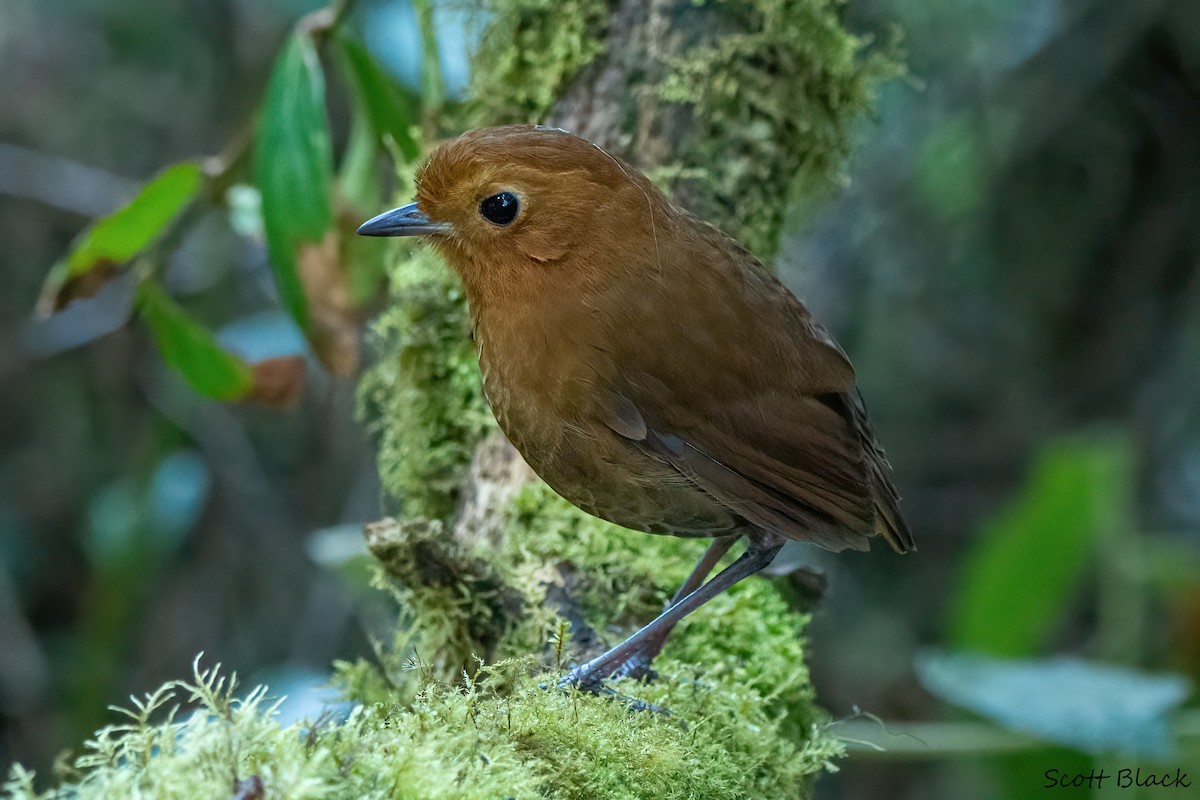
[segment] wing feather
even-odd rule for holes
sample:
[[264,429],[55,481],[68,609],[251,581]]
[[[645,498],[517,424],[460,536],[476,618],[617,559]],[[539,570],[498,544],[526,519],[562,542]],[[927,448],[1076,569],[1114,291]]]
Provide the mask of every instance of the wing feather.
[[[604,423],[648,454],[671,465],[706,494],[755,525],[793,539],[811,541],[829,549],[867,549],[870,536],[881,535],[900,553],[912,549],[912,539],[900,513],[889,467],[870,430],[850,362],[831,336],[787,289],[727,237],[704,226],[693,256],[710,262],[690,272],[687,285],[662,275],[642,291],[626,293],[611,326],[617,390],[602,401]],[[673,326],[654,318],[664,292],[672,294]],[[751,259],[745,268],[729,270],[712,259]],[[718,339],[719,331],[736,331],[734,340]],[[630,329],[644,332],[631,338]]]

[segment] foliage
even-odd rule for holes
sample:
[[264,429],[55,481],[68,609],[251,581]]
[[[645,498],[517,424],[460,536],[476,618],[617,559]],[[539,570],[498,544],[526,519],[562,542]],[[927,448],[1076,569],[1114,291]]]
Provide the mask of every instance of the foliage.
[[155,241],[171,223],[175,221],[195,198],[202,185],[202,170],[196,163],[184,162],[167,167],[143,187],[136,197],[119,210],[95,222],[81,234],[68,254],[51,268],[44,284],[38,306],[39,314],[48,315],[75,298],[95,291],[97,284],[107,280],[118,267],[126,265]]
[[1191,693],[1189,683],[1178,675],[1150,675],[1132,670],[1063,656],[1037,661],[1000,660],[971,654],[929,653],[917,661],[918,674],[926,688],[947,700],[979,712],[1014,730],[1027,732],[1092,754],[1118,754],[1168,759],[1175,753],[1170,731],[1171,716]]
[[[952,616],[948,640],[956,648],[995,655],[1032,656],[1044,646],[1077,594],[1100,549],[1112,543],[1114,528],[1125,528],[1116,535],[1126,534],[1133,525],[1131,503],[1131,456],[1127,440],[1111,434],[1077,437],[1047,444],[1032,468],[1025,489],[983,529],[981,538],[966,558],[959,580],[959,592],[950,605]],[[1013,575],[1022,575],[1019,591],[1013,585]]]
[[200,394],[223,400],[232,400],[242,398],[254,388],[254,371],[242,360],[220,348],[212,334],[193,320],[155,283],[146,282],[139,289],[138,304],[144,320],[151,330],[164,361],[178,370]]
[[[341,26],[347,4],[305,16],[295,27],[277,57],[252,137],[234,143],[227,153],[204,164],[185,162],[170,167],[146,185],[128,205],[92,226],[49,272],[38,308],[45,316],[95,292],[137,261],[138,308],[166,361],[203,394],[222,400],[251,400],[269,405],[288,404],[298,396],[304,382],[300,362],[254,366],[220,349],[211,333],[164,292],[159,275],[186,231],[196,226],[204,208],[225,205],[237,210],[230,221],[241,234],[263,234],[281,303],[309,340],[317,357],[335,374],[348,375],[357,371],[360,311],[377,298],[376,260],[345,240],[353,235],[353,226],[343,225],[336,213],[342,201],[374,208],[380,201],[378,182],[363,176],[374,171],[378,154],[393,151],[402,162],[419,154],[412,129],[417,121],[414,101]],[[335,183],[333,142],[328,115],[322,48],[332,39],[361,132],[347,143],[340,180]],[[246,221],[243,179],[253,179],[262,220]],[[356,208],[351,218],[366,214],[367,208]]]
[[[656,614],[702,553],[704,542],[630,531],[581,512],[539,481],[524,488],[517,496],[499,549],[485,541],[469,547],[457,542],[437,521],[384,522],[372,527],[367,541],[389,577],[379,584],[393,592],[407,619],[381,658],[382,669],[394,687],[408,683],[404,667],[416,658],[436,679],[449,681],[483,657],[491,661],[541,652],[548,667],[561,667],[578,649],[631,632]],[[714,599],[673,635],[656,669],[683,681],[701,672],[706,680],[750,687],[769,700],[776,714],[791,720],[784,727],[809,724],[816,716],[799,633],[809,620],[789,607],[778,587],[764,580],[749,580]]]
[[304,329],[310,325],[309,302],[300,272],[302,248],[316,246],[331,230],[333,223],[332,198],[332,147],[325,110],[325,90],[323,74],[313,37],[300,28],[290,37],[279,57],[267,88],[255,141],[254,176],[262,197],[262,215],[271,262],[283,305]]

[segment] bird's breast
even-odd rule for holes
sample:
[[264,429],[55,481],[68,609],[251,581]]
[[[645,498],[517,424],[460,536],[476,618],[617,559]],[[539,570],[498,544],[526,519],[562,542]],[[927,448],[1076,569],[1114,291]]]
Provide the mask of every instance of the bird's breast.
[[476,315],[475,340],[480,366],[484,393],[502,430],[533,466],[560,448],[564,430],[577,424],[585,388],[592,379],[590,366],[577,357],[577,331],[526,309],[510,309],[508,314],[482,313]]

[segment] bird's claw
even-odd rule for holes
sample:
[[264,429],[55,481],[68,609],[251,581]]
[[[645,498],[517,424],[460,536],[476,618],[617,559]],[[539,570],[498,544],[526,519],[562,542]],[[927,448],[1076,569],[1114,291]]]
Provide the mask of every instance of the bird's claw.
[[[622,703],[631,711],[645,711],[657,714],[670,715],[670,711],[659,706],[621,694],[606,684],[606,680],[611,677],[628,677],[637,680],[649,680],[658,676],[638,653],[615,668],[609,670],[593,668],[588,670],[589,664],[580,665],[571,670],[556,683],[555,688],[562,690],[575,689],[599,696],[604,696]],[[539,686],[544,689],[551,688],[545,683]]]
[[648,683],[656,680],[659,676],[658,672],[651,667],[650,662],[635,657],[626,662],[619,667],[613,675],[628,678],[638,681]]
[[[601,697],[605,697],[625,705],[630,711],[639,712],[648,712],[668,716],[672,715],[669,710],[660,706],[622,694],[610,687],[605,685],[603,681],[592,680],[587,682],[573,680],[571,674],[569,674],[557,682],[556,689],[565,690],[573,688]],[[549,684],[540,684],[543,689],[549,688]]]
[[651,666],[652,655],[638,650],[615,667],[606,667],[602,665],[595,667],[590,663],[580,665],[574,668],[558,681],[557,685],[559,689],[574,688],[594,694],[606,694],[613,692],[605,686],[605,681],[614,677],[630,678],[634,680],[648,682],[657,678],[658,674]]
[[593,693],[599,693],[603,687],[603,679],[599,679],[577,675],[575,669],[557,681],[557,688],[562,689],[576,688],[582,691]]

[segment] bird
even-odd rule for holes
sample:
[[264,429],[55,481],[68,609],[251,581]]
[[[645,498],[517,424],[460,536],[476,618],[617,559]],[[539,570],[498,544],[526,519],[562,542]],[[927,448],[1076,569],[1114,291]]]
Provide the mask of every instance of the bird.
[[[825,327],[753,254],[717,227],[676,205],[641,172],[617,156],[565,130],[535,124],[472,130],[436,148],[416,173],[416,201],[363,222],[359,235],[425,237],[462,281],[486,399],[502,431],[538,476],[563,498],[589,514],[636,531],[712,540],[699,562],[661,614],[621,643],[570,670],[558,684],[599,692],[613,676],[646,677],[671,631],[683,618],[729,587],[768,566],[787,541],[808,542],[832,551],[868,549],[869,539],[880,535],[899,554],[916,549],[883,451],[873,434],[850,360]],[[705,580],[733,545],[744,538],[746,551],[710,580]]]

